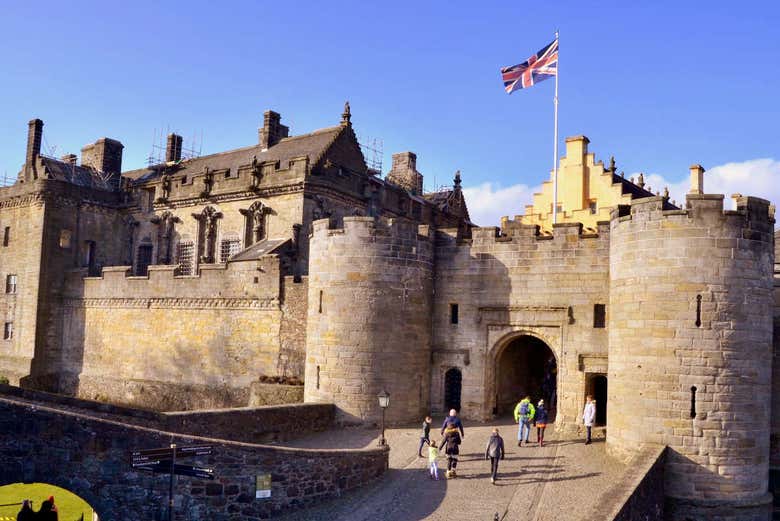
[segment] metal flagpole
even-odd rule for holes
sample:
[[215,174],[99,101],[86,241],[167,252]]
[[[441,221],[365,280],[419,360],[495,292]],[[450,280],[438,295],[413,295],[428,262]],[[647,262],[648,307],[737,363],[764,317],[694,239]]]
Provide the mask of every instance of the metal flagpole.
[[[558,49],[558,62],[556,65],[554,102],[554,177],[553,181],[554,185],[553,196],[553,224],[557,224],[558,181],[558,83],[559,61],[559,47]],[[556,31],[555,35],[556,45],[559,37],[558,31]]]

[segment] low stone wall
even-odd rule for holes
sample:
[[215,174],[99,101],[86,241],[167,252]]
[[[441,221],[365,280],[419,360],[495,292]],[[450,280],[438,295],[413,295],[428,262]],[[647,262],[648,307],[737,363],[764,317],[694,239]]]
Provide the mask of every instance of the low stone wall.
[[667,447],[659,445],[645,445],[631,460],[623,477],[604,492],[594,508],[586,519],[601,519],[613,521],[663,521],[665,500],[664,493],[664,466]]
[[[176,519],[236,519],[254,521],[341,495],[380,477],[388,467],[388,448],[374,448],[355,450],[309,450],[275,447],[178,434],[24,402],[14,398],[0,396],[0,485],[24,481],[43,482],[66,488],[84,498],[96,510],[102,521],[115,521],[131,519],[159,519],[167,499],[168,477],[132,469],[129,454],[134,450],[166,447],[173,442],[180,445],[207,444],[214,446],[212,455],[186,459],[183,463],[213,468],[216,479],[212,481],[178,477],[175,489]],[[271,498],[255,500],[255,477],[264,473],[272,474]]]
[[198,436],[207,436],[228,440],[252,443],[264,443],[274,441],[285,441],[330,428],[335,420],[335,406],[331,404],[297,404],[191,411],[182,411],[165,413],[110,404],[0,384],[0,396],[16,397],[58,407],[67,407],[86,413],[93,412],[111,416],[113,420],[120,416],[120,421],[156,429]]
[[250,385],[248,406],[253,407],[271,405],[303,403],[304,385],[294,385],[274,384],[258,382],[254,382]]
[[195,435],[208,436],[254,443],[289,440],[313,432],[325,430],[333,425],[336,411],[334,404],[293,404],[252,408],[241,408],[221,410],[163,413],[165,430]]

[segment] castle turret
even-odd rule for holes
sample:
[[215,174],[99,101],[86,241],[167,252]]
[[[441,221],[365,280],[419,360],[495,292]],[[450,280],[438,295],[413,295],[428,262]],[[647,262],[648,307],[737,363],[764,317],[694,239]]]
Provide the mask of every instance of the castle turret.
[[769,519],[772,498],[768,491],[772,350],[772,325],[773,221],[767,200],[740,196],[736,211],[723,211],[723,196],[701,194],[700,166],[693,171],[695,182],[684,210],[663,211],[663,197],[645,197],[613,211],[611,225],[610,270],[608,450],[618,456],[630,456],[643,442],[668,446],[665,471],[666,520],[738,519]]
[[309,304],[306,343],[305,402],[335,402],[342,422],[376,422],[381,414],[376,395],[383,390],[390,394],[390,406],[386,412],[387,422],[401,422],[419,418],[428,408],[429,394],[433,240],[429,229],[403,220],[380,221],[370,217],[344,217],[344,230],[330,230],[328,220],[315,221],[310,244]]

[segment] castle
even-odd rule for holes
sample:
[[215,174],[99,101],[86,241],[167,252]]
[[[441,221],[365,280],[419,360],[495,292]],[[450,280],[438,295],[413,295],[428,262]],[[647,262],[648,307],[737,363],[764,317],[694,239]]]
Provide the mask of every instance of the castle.
[[339,125],[293,137],[276,112],[266,111],[256,145],[207,156],[183,159],[181,136],[168,135],[165,161],[137,170],[122,172],[122,143],[106,137],[83,148],[80,164],[74,154],[57,159],[41,155],[42,121],[30,121],[25,162],[14,185],[0,189],[0,275],[6,278],[0,372],[14,384],[89,398],[161,409],[246,406],[249,385],[261,375],[303,377],[305,402],[335,402],[343,423],[377,422],[376,394],[383,389],[392,395],[387,421],[402,422],[455,407],[468,419],[485,420],[509,412],[520,395],[543,397],[551,405],[557,429],[574,429],[587,392],[597,397],[599,421],[608,425],[607,447],[613,455],[628,459],[644,442],[670,446],[665,475],[671,519],[769,519],[769,463],[778,464],[780,375],[774,361],[774,211],[765,199],[737,196],[733,210],[724,210],[724,196],[704,193],[704,168],[691,166],[691,190],[681,205],[658,193],[596,160],[584,135],[567,139],[561,165],[557,223],[552,224],[551,184],[547,182],[523,215],[502,220],[500,227],[478,227],[471,222],[457,173],[451,189],[426,194],[413,152],[394,154],[392,168],[384,179],[366,165],[346,105]]

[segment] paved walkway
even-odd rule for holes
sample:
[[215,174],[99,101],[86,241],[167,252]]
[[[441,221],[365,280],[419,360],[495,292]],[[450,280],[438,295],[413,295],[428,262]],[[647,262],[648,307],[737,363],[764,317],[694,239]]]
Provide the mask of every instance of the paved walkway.
[[[486,424],[466,424],[457,479],[445,480],[431,481],[427,473],[427,458],[417,458],[418,428],[389,429],[386,434],[390,448],[390,467],[383,480],[313,508],[295,512],[281,518],[285,521],[352,520],[356,521],[471,520],[493,521],[496,513],[502,521],[578,520],[588,513],[604,490],[623,474],[625,466],[606,456],[603,437],[586,447],[581,440],[560,437],[548,427],[544,448],[532,446],[519,448],[516,444],[516,425],[508,419]],[[376,441],[376,430],[343,429],[316,434],[307,438],[284,443],[288,446],[315,448],[363,447]],[[494,426],[498,426],[507,446],[506,459],[500,463],[498,484],[491,486],[489,462],[484,460],[485,445]],[[432,439],[440,439],[438,428],[443,418],[436,418],[432,431]],[[446,469],[446,459],[442,458],[439,467]]]

